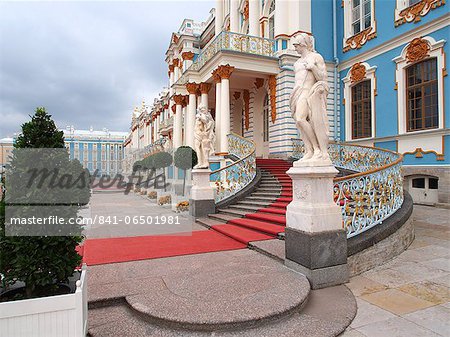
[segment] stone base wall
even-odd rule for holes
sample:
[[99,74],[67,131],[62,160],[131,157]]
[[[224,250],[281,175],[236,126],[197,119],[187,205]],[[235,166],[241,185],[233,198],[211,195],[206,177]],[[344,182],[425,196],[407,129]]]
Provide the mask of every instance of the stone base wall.
[[397,256],[407,249],[413,241],[415,236],[414,232],[413,217],[411,216],[396,232],[383,240],[364,250],[348,257],[348,264],[350,276],[351,277],[355,276],[376,267],[384,264]]
[[[434,176],[439,178],[438,198],[438,202],[442,204],[450,204],[450,167],[428,166],[403,166],[403,176],[405,177],[413,175],[417,175]],[[404,189],[408,191],[407,179],[405,179]]]

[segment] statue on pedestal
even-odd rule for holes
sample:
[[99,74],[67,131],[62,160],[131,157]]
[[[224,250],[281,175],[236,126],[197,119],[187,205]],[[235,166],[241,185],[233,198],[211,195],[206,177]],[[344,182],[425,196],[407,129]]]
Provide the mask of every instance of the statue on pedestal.
[[327,82],[327,72],[325,63],[323,57],[314,50],[312,37],[305,33],[300,33],[293,38],[293,44],[300,57],[294,64],[295,78],[295,83],[293,91],[290,97],[290,105],[292,116],[295,120],[305,146],[305,153],[303,157],[299,162],[307,163],[321,166],[328,165],[332,165],[327,149],[329,140],[329,130],[326,109],[326,101],[329,90]]
[[195,122],[194,135],[194,142],[195,150],[197,154],[198,158],[198,164],[193,168],[198,169],[205,168],[209,168],[209,157],[214,151],[215,138],[214,125],[215,124],[211,114],[204,104],[200,104],[197,110]]

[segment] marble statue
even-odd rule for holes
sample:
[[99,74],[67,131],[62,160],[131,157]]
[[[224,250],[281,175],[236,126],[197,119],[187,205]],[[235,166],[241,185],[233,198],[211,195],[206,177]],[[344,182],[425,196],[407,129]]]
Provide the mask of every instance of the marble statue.
[[215,124],[210,112],[208,110],[204,104],[200,104],[197,110],[195,122],[194,135],[194,142],[195,150],[197,154],[198,158],[198,164],[194,168],[198,169],[203,168],[209,168],[209,157],[214,151],[215,138],[214,125]]
[[293,117],[300,132],[305,148],[305,152],[303,158],[298,161],[321,166],[326,165],[331,165],[331,161],[327,150],[329,139],[329,130],[326,109],[326,101],[329,90],[327,82],[327,72],[325,63],[323,57],[314,50],[312,38],[309,34],[301,33],[293,37],[293,44],[300,57],[294,64],[295,78],[295,83],[293,91],[290,97],[290,106]]

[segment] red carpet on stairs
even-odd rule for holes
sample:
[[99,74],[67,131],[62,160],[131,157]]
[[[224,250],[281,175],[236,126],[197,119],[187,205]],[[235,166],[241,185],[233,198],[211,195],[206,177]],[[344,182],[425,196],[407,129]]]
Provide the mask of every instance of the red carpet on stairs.
[[215,231],[209,230],[203,231],[194,231],[192,233],[182,233],[178,236],[173,235],[167,236],[148,236],[94,239],[87,239],[82,247],[80,252],[83,256],[83,261],[88,265],[94,265],[150,259],[184,255],[240,249],[248,247],[246,243],[236,241]]

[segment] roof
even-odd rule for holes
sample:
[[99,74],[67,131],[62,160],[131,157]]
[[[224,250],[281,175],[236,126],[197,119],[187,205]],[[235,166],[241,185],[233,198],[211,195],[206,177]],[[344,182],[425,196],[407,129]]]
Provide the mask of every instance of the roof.
[[5,137],[7,138],[0,139],[0,143],[9,143],[13,144],[14,143],[14,139],[13,138]]
[[128,136],[128,132],[111,131],[107,130],[69,130],[65,129],[61,131],[63,131],[65,137],[81,137],[102,138],[125,138]]

